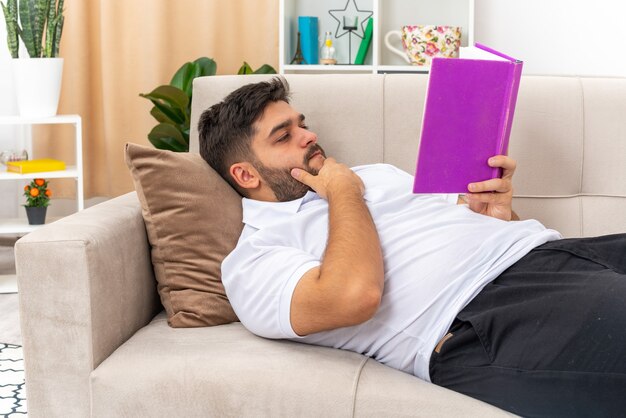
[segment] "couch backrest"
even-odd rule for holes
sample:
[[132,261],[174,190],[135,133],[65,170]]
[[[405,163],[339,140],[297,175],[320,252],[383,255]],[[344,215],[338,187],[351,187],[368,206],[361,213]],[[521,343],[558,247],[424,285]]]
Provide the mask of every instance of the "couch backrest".
[[[518,161],[518,167],[514,180],[515,193],[514,208],[522,218],[534,218],[570,237],[626,232],[626,78],[593,78],[524,76],[521,84],[508,154]],[[350,166],[380,162],[393,164],[414,174],[427,81],[427,75],[409,74],[363,75],[333,74],[329,75],[285,75],[292,89],[292,105],[307,116],[307,123],[318,136],[327,153]],[[198,152],[197,122],[202,111],[225,97],[229,92],[242,85],[267,79],[272,76],[218,76],[198,78],[194,83],[191,125],[191,151]]]

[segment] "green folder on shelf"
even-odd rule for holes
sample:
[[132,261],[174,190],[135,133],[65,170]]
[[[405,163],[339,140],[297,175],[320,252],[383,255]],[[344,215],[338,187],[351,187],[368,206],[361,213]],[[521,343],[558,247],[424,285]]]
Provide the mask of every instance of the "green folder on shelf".
[[354,64],[359,65],[363,65],[371,43],[373,30],[373,18],[369,18],[364,34],[364,36],[361,42]]

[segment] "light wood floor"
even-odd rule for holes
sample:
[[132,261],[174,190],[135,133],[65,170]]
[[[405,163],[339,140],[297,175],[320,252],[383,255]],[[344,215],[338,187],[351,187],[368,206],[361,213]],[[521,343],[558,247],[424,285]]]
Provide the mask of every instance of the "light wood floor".
[[[18,293],[12,293],[10,294],[0,294],[0,342],[22,345],[19,322]],[[0,274],[15,274],[15,267],[13,255],[13,246],[15,239],[3,237],[0,240]]]

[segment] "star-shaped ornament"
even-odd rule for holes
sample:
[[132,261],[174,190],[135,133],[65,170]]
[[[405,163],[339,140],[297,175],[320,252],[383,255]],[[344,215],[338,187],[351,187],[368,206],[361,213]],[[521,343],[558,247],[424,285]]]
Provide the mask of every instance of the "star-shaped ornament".
[[360,38],[364,38],[365,26],[368,18],[372,16],[373,12],[366,10],[359,10],[355,0],[348,0],[344,9],[329,10],[329,13],[338,23],[335,35],[336,39],[350,32],[349,30],[343,28],[343,21],[344,16],[349,19],[352,18],[357,17],[358,26],[356,30],[351,32]]

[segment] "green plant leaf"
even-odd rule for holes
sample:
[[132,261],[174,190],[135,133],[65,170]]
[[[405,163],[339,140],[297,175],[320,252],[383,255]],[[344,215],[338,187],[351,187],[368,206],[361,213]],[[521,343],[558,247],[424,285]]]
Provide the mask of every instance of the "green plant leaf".
[[[62,34],[64,23],[64,17],[62,14],[59,22],[56,27],[56,30],[54,38],[54,45],[53,50],[52,57],[57,57],[59,56],[59,52],[60,42]],[[60,0],[60,5],[62,2],[62,0]]]
[[212,59],[207,57],[202,57],[195,60],[194,62],[200,69],[198,76],[212,76],[216,74],[217,66],[216,62]]
[[150,143],[157,149],[167,150],[175,152],[186,152],[187,150],[181,148],[181,146],[174,140],[170,138],[166,140],[160,139],[149,139]]
[[[39,45],[36,36],[36,15],[34,3],[29,1],[19,1],[19,18],[22,25],[22,30],[19,32],[25,45],[29,55],[32,58],[38,58],[41,56],[40,51],[41,45]],[[38,41],[41,42],[41,37]]]
[[189,103],[189,99],[185,93],[181,89],[171,86],[167,85],[163,85],[158,87],[151,92],[144,96],[151,99],[158,99],[166,101],[172,104],[173,107],[176,107],[181,109],[185,109]]
[[[64,5],[64,0],[58,0],[56,11],[56,17],[60,16],[60,19],[56,25],[56,28],[54,36],[54,42],[52,54],[52,57],[59,57],[59,52],[60,42],[62,34],[64,23],[63,9]],[[50,7],[53,8],[53,6]]]
[[39,56],[41,57],[44,51],[42,51],[44,35],[44,29],[50,6],[50,2],[55,0],[34,0],[35,19],[34,34],[35,41],[36,41],[39,48]]
[[[55,13],[56,13],[57,16],[63,14],[64,0],[58,0],[58,2]],[[54,4],[54,2],[56,0],[52,0]]]
[[56,34],[58,27],[61,23],[63,16],[61,15],[56,15],[52,20],[48,20],[48,24],[46,30],[46,35],[44,52],[44,56],[48,58],[52,58],[56,56],[55,53],[55,48],[56,44],[55,40]]
[[[189,144],[190,143],[189,138],[190,129],[188,128],[181,130],[181,132],[183,136],[185,143],[188,144]],[[187,144],[187,149],[190,147]]]
[[170,85],[178,88],[185,91],[185,80],[190,77],[190,75],[193,71],[193,65],[191,62],[187,62],[180,67],[176,72],[170,81]]
[[253,70],[252,69],[248,63],[244,61],[243,65],[242,65],[238,71],[237,75],[242,75],[253,74]]
[[8,0],[6,5],[0,2],[0,4],[2,7],[5,18],[7,34],[7,44],[12,58],[18,58],[19,54],[19,37],[18,33],[17,10],[16,0]]
[[192,92],[193,80],[197,77],[215,75],[217,65],[214,60],[206,57],[202,57],[195,60],[193,63],[189,62],[180,67],[171,80],[170,85],[178,88],[184,91],[188,97],[192,98]]
[[12,15],[15,20],[17,20],[17,16],[18,10],[17,0],[8,0],[7,2],[7,6],[10,14]]
[[160,123],[153,128],[148,137],[159,138],[172,138],[176,140],[179,144],[185,147],[188,147],[188,143],[184,139],[184,137],[180,129],[170,124],[164,123]]
[[148,99],[166,116],[176,124],[189,124],[189,111],[188,113],[189,97],[181,89],[167,85],[163,85],[158,87],[148,94],[140,94],[140,96]]
[[255,69],[254,74],[275,74],[277,73],[275,69],[271,66],[267,64],[264,64],[256,70]]
[[54,52],[55,40],[55,35],[57,26],[62,16],[57,14],[56,1],[52,0],[48,6],[46,32],[44,54],[45,57],[53,57]]
[[179,109],[174,109],[169,105],[159,101],[155,100],[151,100],[155,107],[156,107],[175,124],[184,124],[186,119],[185,112]]
[[195,63],[190,63],[189,72],[186,77],[184,81],[184,90],[187,95],[191,101],[192,94],[192,90],[193,80],[199,75],[201,70],[198,64],[194,62]]
[[217,66],[214,60],[206,57],[202,57],[197,59],[193,63],[193,71],[190,77],[186,86],[186,92],[191,99],[193,91],[193,80],[198,77],[215,75],[216,70]]
[[157,149],[166,149],[178,152],[184,152],[188,151],[188,142],[185,142],[183,135],[177,128],[169,124],[161,123],[153,128],[148,135],[149,140]]
[[[45,40],[44,49],[43,53],[44,57],[50,58],[53,52],[54,44],[54,35],[56,26],[52,23],[55,17],[50,18],[50,11],[48,17],[48,21],[46,27],[46,33]],[[52,10],[53,8],[48,9]]]
[[150,112],[150,113],[158,122],[163,123],[168,123],[174,125],[176,125],[176,123],[170,119],[162,112],[156,107],[153,107]]

